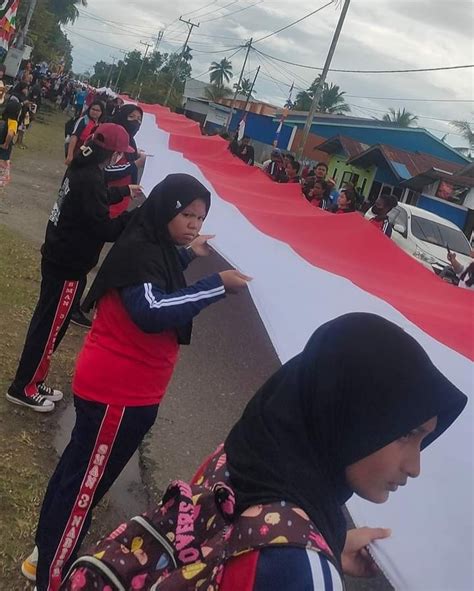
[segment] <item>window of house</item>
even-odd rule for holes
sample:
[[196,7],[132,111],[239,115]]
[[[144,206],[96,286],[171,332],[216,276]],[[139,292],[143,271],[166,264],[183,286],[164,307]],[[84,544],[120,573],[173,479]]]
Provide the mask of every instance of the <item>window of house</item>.
[[364,193],[367,183],[367,178],[364,178],[362,184],[360,188],[360,192],[363,193]]
[[345,171],[343,174],[342,181],[342,185],[346,184],[347,183],[351,183],[353,174],[351,171]]

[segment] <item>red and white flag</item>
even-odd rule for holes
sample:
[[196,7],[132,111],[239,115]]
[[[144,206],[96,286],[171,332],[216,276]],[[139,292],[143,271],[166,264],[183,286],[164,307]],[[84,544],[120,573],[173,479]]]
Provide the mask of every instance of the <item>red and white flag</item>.
[[[159,106],[142,105],[146,114],[137,142],[142,150],[159,155],[160,166],[147,166],[142,181],[147,193],[168,174],[179,172],[192,174],[207,186],[212,195],[212,206],[206,222],[206,232],[217,235],[212,245],[231,265],[254,278],[250,285],[250,293],[280,360],[284,362],[299,352],[317,326],[345,313],[360,311],[376,313],[398,324],[417,339],[440,370],[467,395],[471,393],[473,382],[473,314],[474,292],[448,285],[407,255],[359,214],[335,216],[314,208],[305,200],[298,185],[274,183],[256,167],[249,167],[229,155],[226,142],[217,136],[202,136],[198,124]],[[351,501],[349,508],[356,524],[392,527],[393,537],[373,547],[373,553],[395,588],[416,591],[423,589],[461,591],[474,588],[472,561],[474,554],[472,529],[474,516],[473,457],[473,413],[471,400],[460,419],[443,437],[423,453],[423,475],[383,505],[374,505],[358,499]]]

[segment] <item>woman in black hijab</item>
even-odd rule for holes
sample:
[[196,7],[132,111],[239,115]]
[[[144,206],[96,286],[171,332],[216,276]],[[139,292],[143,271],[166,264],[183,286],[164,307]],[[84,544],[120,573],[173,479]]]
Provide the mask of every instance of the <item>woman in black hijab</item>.
[[[132,104],[128,104],[121,107],[117,113],[112,118],[110,122],[120,125],[126,130],[129,135],[130,145],[134,148],[134,152],[130,154],[125,154],[115,165],[107,167],[104,172],[107,186],[121,186],[134,185],[138,183],[140,170],[145,166],[145,157],[143,153],[138,150],[136,143],[134,139],[140,128],[143,117],[143,111],[139,106]],[[115,217],[127,209],[130,200],[126,198],[120,202],[112,205],[110,208],[111,217]]]
[[[237,514],[255,505],[285,501],[303,509],[327,542],[340,573],[362,576],[370,574],[372,566],[365,548],[371,540],[370,530],[353,530],[346,539],[346,526],[341,507],[354,493],[374,503],[386,502],[389,494],[420,473],[419,454],[448,428],[464,408],[467,398],[438,371],[420,345],[399,327],[375,315],[359,313],[343,316],[324,325],[315,332],[302,352],[287,363],[267,381],[250,402],[225,442],[229,478],[236,495]],[[283,548],[267,550],[263,567],[273,569],[275,580],[286,575],[280,569],[298,568],[298,555],[289,561]],[[285,591],[300,591],[305,573],[294,571],[291,586],[285,586]],[[375,530],[372,538],[388,536],[384,530]],[[271,586],[262,585],[258,591],[270,590]],[[378,360],[368,367],[367,359]]]
[[[107,256],[84,303],[86,309],[96,306],[95,317],[77,361],[73,385],[76,422],[70,441],[48,485],[36,536],[39,559],[36,581],[38,591],[55,588],[77,551],[90,523],[92,509],[101,499],[119,475],[155,421],[159,406],[174,371],[180,345],[190,343],[193,317],[209,305],[222,299],[227,291],[234,292],[246,288],[248,278],[233,270],[214,274],[187,287],[183,272],[188,263],[196,257],[211,254],[206,241],[213,236],[198,236],[210,206],[210,192],[191,175],[173,174],[156,186],[140,209],[136,211],[125,231]],[[81,532],[71,543],[69,529],[81,518]],[[29,573],[36,560],[33,554],[23,569]]]

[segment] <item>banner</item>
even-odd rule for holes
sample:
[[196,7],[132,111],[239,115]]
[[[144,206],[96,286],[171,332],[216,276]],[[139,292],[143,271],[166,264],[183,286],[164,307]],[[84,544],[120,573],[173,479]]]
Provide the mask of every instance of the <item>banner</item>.
[[[447,284],[406,254],[358,213],[336,216],[314,208],[303,198],[299,185],[275,184],[256,167],[249,167],[229,153],[226,142],[218,136],[202,136],[198,124],[159,106],[141,105],[146,113],[137,141],[140,148],[156,157],[147,163],[142,181],[147,193],[168,174],[179,172],[192,174],[208,187],[212,195],[212,206],[205,225],[205,232],[217,235],[212,245],[231,265],[254,278],[250,285],[250,293],[280,360],[284,362],[299,352],[315,329],[329,320],[348,312],[362,311],[376,313],[396,323],[417,339],[440,370],[467,395],[471,394],[473,379],[473,292]],[[451,429],[422,454],[422,475],[396,494],[385,505],[374,505],[355,497],[348,505],[356,525],[392,527],[393,537],[370,548],[394,588],[412,591],[466,591],[474,588],[472,564],[473,549],[473,414],[472,401]],[[367,360],[367,372],[372,360]]]
[[19,3],[19,0],[4,0],[0,4],[0,47],[7,51],[8,51],[11,42],[16,31],[16,16]]

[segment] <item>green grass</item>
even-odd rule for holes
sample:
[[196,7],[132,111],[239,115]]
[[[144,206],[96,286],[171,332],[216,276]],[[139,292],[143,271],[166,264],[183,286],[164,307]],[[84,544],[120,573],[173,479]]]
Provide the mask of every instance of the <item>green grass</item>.
[[18,238],[4,226],[0,226],[0,267],[2,279],[0,283],[0,329],[2,337],[0,352],[0,436],[1,444],[0,489],[0,589],[19,590],[29,589],[19,572],[20,559],[31,549],[39,507],[47,479],[55,460],[51,447],[51,425],[47,418],[14,406],[7,402],[4,396],[16,369],[16,365],[23,342],[24,332],[30,317],[39,286],[38,269],[38,255],[35,249]]

